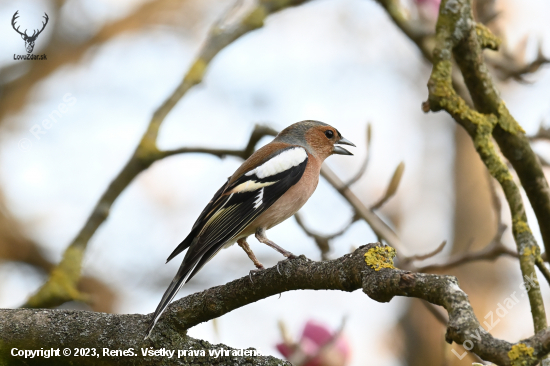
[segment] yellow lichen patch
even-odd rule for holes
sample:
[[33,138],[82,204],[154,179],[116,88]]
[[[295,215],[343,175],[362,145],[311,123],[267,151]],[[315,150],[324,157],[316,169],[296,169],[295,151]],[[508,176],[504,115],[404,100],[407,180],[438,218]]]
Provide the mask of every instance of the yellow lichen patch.
[[365,261],[369,266],[377,271],[381,270],[383,268],[395,269],[393,262],[393,258],[395,257],[396,253],[393,247],[386,246],[382,247],[378,246],[368,250],[365,254]]
[[513,228],[514,232],[518,234],[521,233],[525,232],[529,232],[530,233],[531,231],[528,224],[524,219],[520,218],[515,218],[512,220]]
[[476,29],[476,33],[480,41],[482,47],[490,49],[496,51],[501,43],[501,40],[492,33],[487,27],[480,23],[477,23],[475,29]]
[[526,257],[534,256],[536,258],[534,259],[540,258],[540,248],[536,245],[529,245],[524,248],[522,253],[521,254]]
[[534,361],[537,359],[533,356],[534,350],[532,347],[529,347],[522,343],[512,346],[511,350],[508,352],[508,356],[511,362],[511,366],[522,366],[527,365],[529,361]]

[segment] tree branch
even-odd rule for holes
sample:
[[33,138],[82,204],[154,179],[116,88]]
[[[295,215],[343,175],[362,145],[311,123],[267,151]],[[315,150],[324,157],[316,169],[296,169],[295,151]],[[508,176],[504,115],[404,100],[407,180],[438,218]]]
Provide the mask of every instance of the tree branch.
[[[377,302],[388,302],[395,296],[415,297],[445,308],[449,317],[446,336],[447,341],[461,343],[471,339],[473,346],[472,351],[484,359],[503,366],[514,365],[535,366],[550,350],[550,329],[545,329],[534,336],[514,344],[495,338],[483,329],[475,316],[466,294],[461,290],[455,277],[416,273],[395,269],[392,263],[394,249],[376,243],[361,247],[354,252],[332,261],[314,262],[302,256],[293,260],[282,262],[279,266],[280,274],[275,266],[255,275],[253,283],[247,276],[223,285],[190,295],[171,304],[157,325],[150,339],[144,341],[144,335],[151,315],[118,315],[69,310],[0,309],[0,355],[6,357],[13,346],[23,349],[70,347],[86,347],[122,349],[146,347],[176,349],[209,349],[213,346],[203,341],[197,341],[182,335],[190,327],[221,316],[240,307],[283,292],[295,290],[336,290],[351,292],[360,289]],[[142,363],[139,357],[101,358],[102,364],[143,364],[154,360],[149,358]],[[97,359],[62,357],[54,361],[75,362],[84,365],[97,363]],[[207,364],[208,360],[187,359],[187,363]],[[256,359],[254,364],[271,365],[270,360],[260,363]],[[161,359],[176,364],[182,361]]]
[[[432,111],[445,110],[468,132],[479,155],[491,174],[501,185],[509,205],[512,217],[512,229],[520,259],[520,266],[523,276],[534,277],[536,283],[535,261],[540,255],[540,250],[529,227],[519,188],[515,183],[509,170],[496,151],[490,136],[495,137],[501,149],[513,164],[529,196],[528,190],[536,186],[536,196],[543,196],[548,205],[530,200],[536,213],[535,205],[545,209],[537,215],[540,225],[548,226],[541,220],[546,214],[550,215],[550,197],[547,183],[539,163],[531,149],[522,129],[509,113],[496,91],[483,60],[482,48],[496,49],[499,43],[486,27],[474,22],[470,1],[466,0],[442,0],[437,26],[436,45],[434,51],[434,64],[428,85],[429,93],[428,104]],[[528,294],[532,311],[535,333],[547,328],[546,316],[540,288],[533,288]],[[463,99],[457,94],[452,85],[452,54],[459,66],[478,112],[468,107]],[[517,155],[509,157],[506,152],[513,152]],[[541,176],[536,178],[537,168]],[[530,158],[537,161],[530,164]],[[547,230],[540,226],[542,231]]]

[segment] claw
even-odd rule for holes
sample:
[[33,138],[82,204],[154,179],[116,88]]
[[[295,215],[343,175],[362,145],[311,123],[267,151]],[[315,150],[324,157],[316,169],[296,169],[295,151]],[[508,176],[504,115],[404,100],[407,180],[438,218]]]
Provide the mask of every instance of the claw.
[[289,252],[287,253],[289,254],[285,254],[286,258],[285,259],[278,262],[277,265],[277,270],[280,275],[282,275],[279,268],[279,264],[284,262],[287,261],[298,258],[299,257]]
[[261,266],[263,267],[258,267],[258,269],[256,269],[250,270],[249,275],[249,277],[252,283],[253,283],[252,276],[252,274],[260,272],[266,269],[264,268],[266,267]]

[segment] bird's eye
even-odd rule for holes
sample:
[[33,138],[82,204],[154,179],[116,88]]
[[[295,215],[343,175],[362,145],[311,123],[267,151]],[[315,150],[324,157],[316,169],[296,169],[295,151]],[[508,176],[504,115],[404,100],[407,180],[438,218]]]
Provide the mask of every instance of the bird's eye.
[[333,138],[334,134],[332,130],[326,130],[325,132],[325,136],[330,139]]

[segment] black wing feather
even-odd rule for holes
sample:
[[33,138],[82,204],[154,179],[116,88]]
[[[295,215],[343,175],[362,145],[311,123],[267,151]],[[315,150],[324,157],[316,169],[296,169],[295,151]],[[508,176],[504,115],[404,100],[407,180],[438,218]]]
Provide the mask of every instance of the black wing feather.
[[193,240],[198,232],[197,228],[201,222],[203,222],[206,218],[212,214],[220,203],[218,201],[221,196],[227,187],[229,182],[230,178],[228,178],[225,184],[218,190],[205,208],[200,215],[194,224],[191,231],[188,235],[175,249],[170,255],[167,259],[166,263],[167,263],[191,245]]

